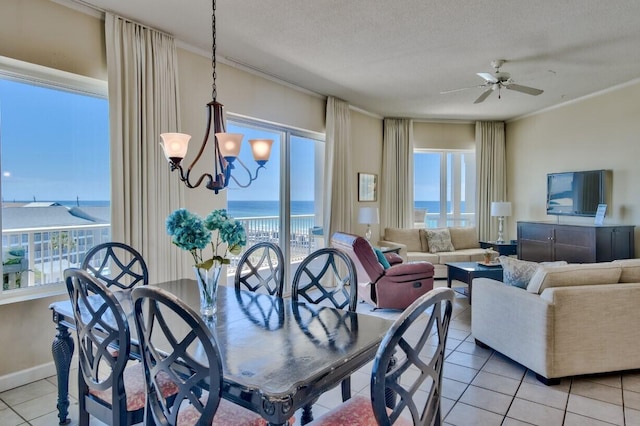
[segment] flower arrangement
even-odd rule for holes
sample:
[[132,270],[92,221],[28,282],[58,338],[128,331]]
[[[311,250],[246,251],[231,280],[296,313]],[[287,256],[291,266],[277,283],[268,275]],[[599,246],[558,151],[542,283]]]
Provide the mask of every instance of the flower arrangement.
[[[234,219],[228,216],[226,209],[213,210],[205,219],[183,208],[174,211],[167,217],[166,224],[167,233],[172,237],[172,242],[181,249],[189,251],[193,257],[196,267],[208,270],[215,265],[229,264],[228,253],[236,255],[240,253],[242,247],[246,245],[246,232],[240,221]],[[213,253],[212,257],[205,259],[204,250],[207,245],[211,246]],[[213,231],[217,231],[214,239]]]

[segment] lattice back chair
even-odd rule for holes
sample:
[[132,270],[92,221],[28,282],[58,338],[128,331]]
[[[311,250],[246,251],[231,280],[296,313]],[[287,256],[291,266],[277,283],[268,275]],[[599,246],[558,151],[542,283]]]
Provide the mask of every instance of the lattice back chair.
[[301,262],[294,275],[292,286],[292,298],[294,302],[303,299],[308,303],[330,305],[339,309],[346,309],[355,312],[357,303],[357,277],[355,265],[350,257],[341,250],[334,248],[322,248],[312,253]]
[[[295,273],[292,284],[292,303],[297,303],[301,300],[314,304],[328,305],[337,308],[355,312],[357,303],[357,277],[355,265],[349,256],[341,250],[334,248],[323,248],[313,252],[302,261]],[[341,383],[343,401],[347,401],[351,396],[350,376]],[[311,406],[309,405],[304,408],[302,422],[312,418]]]
[[130,289],[139,284],[146,285],[149,281],[148,269],[145,260],[139,252],[127,244],[116,242],[107,242],[93,247],[87,253],[80,267],[88,271],[108,287],[114,286],[123,289]]
[[[140,339],[148,398],[145,423],[164,426],[171,425],[263,425],[264,421],[260,416],[242,407],[221,399],[222,392],[223,374],[220,351],[212,331],[197,313],[174,295],[159,288],[150,286],[134,288],[132,292],[136,328]],[[161,396],[161,378],[167,376],[178,388],[177,396],[171,401]]]
[[402,313],[389,330],[381,343],[373,364],[371,379],[371,397],[357,396],[326,414],[311,424],[324,426],[350,424],[357,419],[359,424],[396,425],[441,425],[440,398],[446,341],[451,318],[454,293],[450,288],[437,288],[420,297]]
[[260,242],[247,249],[240,259],[236,270],[235,279],[235,288],[240,289],[245,288],[252,292],[266,292],[270,295],[275,295],[282,298],[284,285],[284,259],[283,254],[280,248],[277,244],[270,242]]
[[79,425],[88,425],[90,414],[108,424],[117,425],[127,425],[141,422],[144,416],[145,396],[143,368],[140,363],[127,367],[130,351],[130,331],[126,315],[118,299],[106,286],[84,270],[75,268],[64,270],[66,286],[71,300],[77,331],[79,369],[78,376]]

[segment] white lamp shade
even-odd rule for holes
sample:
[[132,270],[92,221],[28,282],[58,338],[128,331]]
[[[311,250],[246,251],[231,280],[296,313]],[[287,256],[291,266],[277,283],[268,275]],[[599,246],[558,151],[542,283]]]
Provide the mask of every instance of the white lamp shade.
[[189,140],[190,140],[191,136],[187,134],[177,133],[163,133],[160,135],[163,141],[163,142],[159,144],[163,147],[164,154],[168,161],[171,158],[184,158],[187,152]]
[[511,203],[509,202],[492,202],[491,205],[491,216],[511,216],[512,211],[511,210]]
[[252,139],[248,141],[251,146],[253,155],[255,161],[269,161],[273,140],[269,139]]
[[358,217],[358,222],[361,224],[379,224],[379,213],[377,207],[360,207]]
[[238,157],[241,148],[241,144],[243,136],[242,134],[232,133],[216,133],[215,135],[218,142],[219,147],[222,157]]

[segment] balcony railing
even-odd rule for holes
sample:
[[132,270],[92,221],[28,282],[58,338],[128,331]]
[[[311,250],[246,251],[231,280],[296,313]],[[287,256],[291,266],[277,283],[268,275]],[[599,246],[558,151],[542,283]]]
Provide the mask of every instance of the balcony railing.
[[[94,246],[111,240],[110,225],[101,224],[97,225],[45,227],[5,230],[1,233],[3,250],[20,248],[24,250],[26,262],[17,261],[15,265],[5,265],[3,289],[8,290],[21,287],[42,285],[63,282],[63,271],[70,267],[78,267],[89,249]],[[314,215],[293,215],[290,222],[290,245],[291,263],[299,262],[319,246],[316,233],[311,232],[314,226]],[[262,241],[271,241],[280,244],[280,218],[276,216],[239,218],[247,233],[247,247]],[[240,255],[231,257],[231,263],[227,269],[227,274],[234,274]]]
[[2,240],[3,252],[9,249],[22,248],[25,254],[26,264],[26,270],[20,271],[6,270],[3,277],[3,289],[6,290],[14,288],[63,282],[63,273],[66,268],[79,266],[87,251],[93,246],[110,240],[110,225],[100,224],[98,225],[44,227],[17,229],[2,232]]

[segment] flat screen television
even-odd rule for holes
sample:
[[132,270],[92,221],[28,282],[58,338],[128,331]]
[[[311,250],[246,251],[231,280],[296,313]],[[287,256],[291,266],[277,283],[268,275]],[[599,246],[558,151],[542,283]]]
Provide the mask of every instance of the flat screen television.
[[599,204],[606,204],[606,170],[594,170],[592,171],[566,172],[560,173],[551,173],[547,175],[547,214],[552,215],[595,216]]

